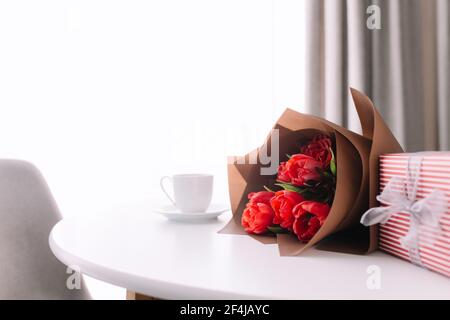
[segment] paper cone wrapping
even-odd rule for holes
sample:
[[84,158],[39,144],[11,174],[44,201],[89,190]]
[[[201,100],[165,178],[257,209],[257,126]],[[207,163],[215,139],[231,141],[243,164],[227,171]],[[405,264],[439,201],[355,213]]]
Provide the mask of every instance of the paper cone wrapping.
[[[359,224],[360,217],[368,208],[377,204],[376,197],[378,190],[378,156],[383,153],[397,153],[402,151],[400,146],[386,125],[369,98],[362,93],[354,89],[350,89],[356,109],[360,119],[364,135],[357,134],[344,128],[319,117],[299,113],[290,109],[286,109],[272,129],[278,129],[279,137],[279,150],[280,162],[286,160],[286,154],[299,153],[299,147],[317,133],[322,132],[335,138],[337,170],[336,193],[328,216],[325,222],[312,239],[306,244],[299,241],[295,236],[290,234],[266,235],[250,235],[263,243],[278,243],[280,254],[289,256],[298,255],[303,251],[317,243],[317,249],[362,254],[375,250],[377,246],[377,230],[375,226],[369,227],[364,227]],[[273,186],[277,176],[261,175],[261,168],[268,166],[261,163],[258,150],[266,150],[269,155],[273,130],[261,147],[242,157],[234,157],[229,161],[228,170],[229,192],[233,217],[220,233],[239,234],[247,234],[241,225],[241,216],[248,200],[247,195],[251,192],[261,191],[264,185]]]
[[[420,170],[416,200],[422,199],[428,196],[434,190],[439,189],[444,193],[448,210],[439,218],[440,230],[433,229],[430,227],[423,227],[419,235],[418,248],[421,262],[424,267],[444,275],[450,278],[450,152],[428,152],[420,154],[423,158]],[[405,212],[399,212],[393,214],[386,223],[380,225],[380,229],[379,246],[381,250],[411,262],[411,258],[408,250],[401,244],[401,240],[408,232],[410,228],[410,214]],[[388,182],[394,177],[406,178],[408,166],[408,159],[415,154],[406,154],[395,154],[381,155],[380,160],[380,191],[384,189]]]

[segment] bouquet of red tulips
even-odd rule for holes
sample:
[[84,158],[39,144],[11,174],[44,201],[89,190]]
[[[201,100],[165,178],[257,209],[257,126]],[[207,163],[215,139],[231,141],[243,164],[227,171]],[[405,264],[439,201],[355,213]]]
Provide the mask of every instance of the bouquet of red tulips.
[[231,157],[228,166],[228,178],[231,206],[233,217],[220,233],[246,234],[264,243],[277,243],[281,255],[297,255],[315,244],[318,249],[362,254],[375,250],[377,246],[377,226],[365,227],[360,224],[360,218],[369,207],[377,206],[376,196],[378,192],[378,155],[385,153],[397,153],[403,151],[369,98],[357,90],[351,89],[353,99],[361,124],[363,135],[359,134],[321,118],[286,109],[274,126],[262,146],[241,157]]
[[248,233],[258,234],[271,233],[275,234],[293,232],[301,241],[306,242],[310,240],[324,223],[327,217],[334,198],[336,183],[336,162],[333,149],[332,138],[324,134],[317,134],[311,141],[299,148],[300,152],[289,156],[287,161],[281,163],[278,168],[277,179],[275,185],[283,190],[273,191],[266,186],[266,191],[252,192],[247,195],[249,200],[242,215],[242,225]]

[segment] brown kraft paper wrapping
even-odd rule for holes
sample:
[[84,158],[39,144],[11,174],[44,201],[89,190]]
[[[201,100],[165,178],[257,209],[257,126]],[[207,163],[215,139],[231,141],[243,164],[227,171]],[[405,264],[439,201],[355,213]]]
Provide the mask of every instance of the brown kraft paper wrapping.
[[[300,145],[320,131],[335,137],[337,170],[336,193],[330,212],[324,224],[308,243],[302,243],[292,234],[264,235],[250,235],[261,243],[278,243],[280,255],[285,256],[299,255],[308,248],[317,244],[316,248],[322,250],[361,254],[371,252],[377,248],[378,230],[374,227],[364,227],[359,222],[361,215],[369,208],[377,205],[376,196],[378,192],[378,158],[379,154],[403,152],[401,147],[368,97],[351,87],[351,94],[362,126],[363,134],[362,136],[319,117],[299,113],[287,108],[272,129],[278,129],[280,161],[284,161],[283,155],[297,153]],[[270,176],[262,175],[260,169],[266,166],[261,163],[258,150],[267,150],[267,154],[271,154],[271,140],[273,131],[272,130],[261,147],[241,157],[231,157],[228,166],[228,174],[230,201],[233,217],[219,233],[248,235],[241,225],[241,216],[247,202],[248,193],[262,190],[264,185],[272,187],[276,179],[276,175]],[[249,161],[254,158],[258,161]]]

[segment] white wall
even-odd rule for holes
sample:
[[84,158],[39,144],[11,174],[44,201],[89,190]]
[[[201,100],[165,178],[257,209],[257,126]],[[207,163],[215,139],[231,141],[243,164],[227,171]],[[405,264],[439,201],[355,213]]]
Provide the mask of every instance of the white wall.
[[[120,203],[155,197],[160,174],[178,171],[208,171],[216,174],[216,195],[226,196],[226,155],[241,154],[259,145],[276,119],[287,105],[300,110],[304,100],[304,17],[303,0],[199,0],[121,1],[16,0],[0,2],[0,157],[26,159],[34,163],[43,171],[64,216],[93,215],[107,211]],[[92,294],[97,298],[121,298],[123,290],[113,290],[91,281]]]

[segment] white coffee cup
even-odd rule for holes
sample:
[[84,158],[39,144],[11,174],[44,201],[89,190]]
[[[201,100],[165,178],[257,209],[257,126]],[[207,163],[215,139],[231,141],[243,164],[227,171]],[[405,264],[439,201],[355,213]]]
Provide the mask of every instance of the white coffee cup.
[[[160,184],[162,190],[173,204],[176,207],[182,212],[190,213],[206,211],[211,202],[213,187],[213,175],[209,174],[176,174],[171,177],[167,176],[161,177]],[[173,190],[173,198],[169,195],[164,186],[164,180],[168,180],[171,182]]]

